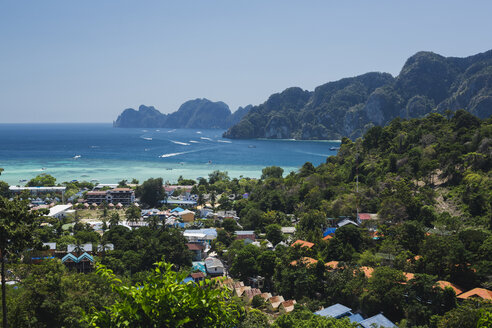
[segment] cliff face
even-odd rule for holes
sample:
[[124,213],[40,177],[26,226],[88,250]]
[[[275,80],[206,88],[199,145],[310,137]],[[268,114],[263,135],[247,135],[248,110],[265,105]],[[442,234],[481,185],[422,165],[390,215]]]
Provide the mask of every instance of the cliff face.
[[243,119],[224,133],[224,137],[233,138],[259,138],[331,139],[346,136],[353,138],[359,137],[372,125],[384,125],[396,117],[409,118],[421,117],[432,112],[443,113],[447,110],[464,109],[481,118],[489,117],[492,113],[492,51],[464,58],[444,57],[431,52],[420,52],[409,58],[396,78],[386,73],[369,73],[355,77],[327,83],[318,87],[312,93],[298,88],[290,88],[280,93],[272,95],[265,103],[253,107]]
[[198,129],[213,128],[226,129],[240,121],[244,115],[248,112],[251,106],[244,108],[240,107],[233,115],[228,106],[222,102],[213,102],[207,99],[196,99],[188,101],[181,105],[177,112],[169,114],[163,114],[157,110],[152,106],[148,107],[143,105],[140,106],[138,111],[131,108],[124,110],[113,124],[114,127],[131,128],[155,128],[159,127],[172,128],[200,128]]

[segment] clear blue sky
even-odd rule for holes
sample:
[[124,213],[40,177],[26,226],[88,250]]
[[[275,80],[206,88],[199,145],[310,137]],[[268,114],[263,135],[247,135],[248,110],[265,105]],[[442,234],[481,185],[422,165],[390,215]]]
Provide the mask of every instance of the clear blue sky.
[[307,1],[235,1],[194,1],[58,0],[0,0],[0,123],[17,122],[112,122],[123,109],[142,104],[153,105],[163,112],[173,112],[186,100],[204,97],[225,102],[234,110],[239,106],[262,103],[271,95],[293,85],[310,90],[323,83],[372,71],[382,71],[397,75],[406,59],[417,51],[428,50],[447,56],[466,56],[492,49],[492,1],[415,0]]

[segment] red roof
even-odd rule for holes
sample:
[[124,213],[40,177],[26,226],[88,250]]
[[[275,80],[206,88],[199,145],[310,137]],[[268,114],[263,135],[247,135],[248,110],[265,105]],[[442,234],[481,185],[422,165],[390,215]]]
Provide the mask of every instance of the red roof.
[[186,246],[187,246],[189,250],[195,251],[200,250],[200,251],[204,249],[205,247],[203,245],[199,244],[191,243],[187,243]]
[[314,243],[313,243],[306,241],[301,240],[297,240],[290,246],[295,247],[296,245],[300,245],[300,247],[304,247],[311,248],[314,246]]
[[130,188],[114,188],[116,189],[112,189],[112,191],[132,191],[132,189]]
[[332,269],[337,269],[339,262],[340,261],[331,261],[326,263],[325,264],[325,265],[328,269],[328,267]]
[[488,300],[492,300],[492,291],[482,288],[475,288],[471,290],[461,294],[456,297],[463,299],[467,299],[471,297],[477,297]]
[[463,290],[457,286],[447,281],[443,281],[441,280],[436,282],[441,289],[446,289],[444,288],[448,287],[452,288],[455,292],[456,295],[463,293]]
[[360,220],[371,220],[371,217],[369,213],[359,213],[358,216]]
[[[304,265],[309,266],[315,265],[318,261],[312,258],[308,257],[302,257],[300,260]],[[294,266],[297,265],[297,261],[295,260],[291,262],[290,265]]]
[[205,276],[202,272],[198,272],[196,273],[192,273],[191,276],[193,279],[197,279],[204,278]]
[[333,236],[329,235],[326,236],[322,239],[324,240],[328,240],[333,238]]

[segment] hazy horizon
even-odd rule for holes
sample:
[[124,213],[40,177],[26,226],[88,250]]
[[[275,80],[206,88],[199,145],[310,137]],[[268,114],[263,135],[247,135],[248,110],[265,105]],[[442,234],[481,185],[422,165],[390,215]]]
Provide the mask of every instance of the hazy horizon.
[[399,2],[392,1],[336,3],[317,1],[306,3],[278,1],[251,1],[246,3],[219,1],[200,3],[169,1],[67,2],[59,0],[39,1],[30,0],[22,2],[0,2],[0,41],[3,47],[0,55],[0,123],[111,123],[126,108],[137,108],[142,104],[154,107],[165,114],[175,111],[187,100],[201,98],[225,102],[233,112],[240,106],[261,104],[272,94],[293,86],[312,91],[315,87],[324,83],[373,71],[387,72],[396,77],[408,57],[419,51],[431,51],[444,56],[464,57],[489,50],[492,46],[492,22],[489,18],[492,2],[427,1]]

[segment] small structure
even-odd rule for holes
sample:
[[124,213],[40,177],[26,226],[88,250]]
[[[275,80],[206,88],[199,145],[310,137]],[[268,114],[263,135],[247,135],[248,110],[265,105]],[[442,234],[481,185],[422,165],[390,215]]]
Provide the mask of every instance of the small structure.
[[353,224],[351,225],[360,226],[357,223],[351,220],[348,219],[344,219],[340,221],[337,225],[339,228],[344,226],[348,224]]
[[212,228],[207,228],[209,229],[189,229],[184,231],[183,234],[186,239],[191,243],[196,242],[201,243],[199,242],[206,243],[210,245],[211,245],[212,241],[217,238],[217,233],[216,229]]
[[284,313],[288,313],[293,311],[296,303],[296,300],[289,300],[282,302],[279,307],[279,312],[283,314]]
[[363,224],[361,223],[366,222],[372,220],[377,220],[378,218],[378,214],[376,213],[359,213],[357,218],[357,222],[360,224]]
[[67,245],[67,252],[69,253],[73,253],[92,252],[92,249],[93,251],[92,243],[88,243],[80,245],[71,244]]
[[235,239],[238,240],[242,240],[249,239],[252,241],[254,241],[256,237],[254,231],[235,231]]
[[195,283],[199,283],[199,282],[204,280],[205,278],[205,274],[202,272],[195,272],[197,273],[193,273],[190,275],[193,280]]
[[245,291],[244,292],[242,297],[246,304],[250,304],[255,296],[257,295],[261,295],[261,290],[257,288],[251,288]]
[[364,328],[380,327],[389,328],[398,327],[394,324],[382,314],[379,314],[359,322],[360,325]]
[[457,296],[460,299],[479,298],[486,300],[492,300],[492,291],[482,288],[475,288],[471,290],[463,293]]
[[281,227],[281,231],[283,234],[287,234],[290,235],[295,233],[296,229],[295,227]]
[[285,301],[283,297],[284,296],[274,296],[270,298],[269,297],[267,307],[269,311],[273,312],[277,311],[281,303]]
[[[312,258],[308,257],[302,257],[299,262],[300,263],[305,266],[307,267],[311,267],[315,266],[318,261]],[[290,265],[293,266],[299,265],[297,260],[293,260],[295,261],[290,262]]]
[[76,272],[82,273],[86,273],[92,271],[93,267],[94,260],[92,256],[85,252],[83,254],[78,257],[74,255],[71,253],[66,254],[62,259],[62,263],[66,265],[69,269],[74,269],[78,271]]
[[61,219],[65,218],[68,213],[69,215],[69,211],[72,207],[72,205],[70,204],[68,205],[56,205],[51,208],[50,209],[48,216],[51,217],[59,219]]
[[218,258],[214,257],[209,257],[205,259],[205,263],[206,269],[208,274],[212,276],[223,276],[224,272],[224,266],[223,264]]
[[175,215],[179,216],[183,222],[194,222],[195,212],[188,210],[183,210],[183,211],[175,213]]
[[325,263],[325,265],[326,269],[330,271],[335,270],[338,268],[339,261],[332,261]]
[[191,252],[193,253],[193,256],[192,260],[195,261],[202,261],[204,254],[205,246],[201,243],[187,243],[186,245]]
[[263,292],[265,293],[261,293],[260,296],[261,297],[263,298],[265,302],[272,297],[272,294],[268,292]]
[[238,297],[242,297],[245,292],[251,290],[251,287],[249,286],[240,286],[235,288],[234,289],[234,295]]
[[452,288],[457,296],[463,293],[463,290],[459,287],[458,286],[447,281],[439,280],[438,282],[437,280],[437,285],[442,289],[444,290],[446,288]]
[[341,304],[338,303],[323,309],[316,312],[314,313],[317,315],[328,317],[332,317],[338,319],[343,317],[352,315],[351,311],[352,309],[345,306]]
[[294,247],[298,245],[302,248],[309,248],[309,249],[313,247],[314,245],[315,244],[307,241],[300,240],[296,240],[291,246],[292,247]]

